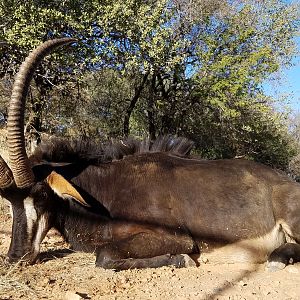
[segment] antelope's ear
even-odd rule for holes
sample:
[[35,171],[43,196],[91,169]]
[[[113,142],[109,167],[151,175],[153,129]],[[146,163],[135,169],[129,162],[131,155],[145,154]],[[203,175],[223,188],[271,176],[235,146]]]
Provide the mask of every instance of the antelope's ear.
[[59,196],[64,199],[69,199],[77,201],[79,203],[84,206],[89,207],[91,206],[85,202],[85,201],[79,193],[73,186],[73,185],[62,176],[54,171],[52,171],[50,175],[46,178],[46,181],[53,191]]

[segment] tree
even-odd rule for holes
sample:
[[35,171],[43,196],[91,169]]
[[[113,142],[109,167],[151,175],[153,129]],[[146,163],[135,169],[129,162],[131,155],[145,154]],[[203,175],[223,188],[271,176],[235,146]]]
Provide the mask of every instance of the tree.
[[[170,19],[168,10],[165,10],[166,1],[116,1],[112,2],[84,1],[28,1],[24,3],[18,1],[4,0],[0,7],[0,16],[2,23],[0,35],[0,39],[9,42],[9,49],[0,52],[3,69],[0,75],[3,79],[6,75],[11,79],[17,66],[24,58],[28,50],[45,40],[53,37],[70,35],[79,38],[79,45],[74,50],[71,56],[67,53],[61,52],[50,57],[42,66],[34,78],[36,89],[31,98],[32,124],[36,130],[41,130],[41,113],[47,101],[47,96],[54,86],[73,80],[76,86],[81,71],[97,70],[103,68],[110,68],[125,73],[138,73],[142,79],[139,83],[129,102],[124,119],[124,129],[125,135],[129,134],[129,121],[131,113],[147,79],[149,73],[155,69],[162,68],[164,64],[171,68],[173,61],[181,60],[179,54],[169,56],[170,45],[166,46],[165,40],[171,41],[172,29],[165,25]],[[66,72],[70,76],[65,76]]]
[[[296,52],[293,38],[299,27],[296,7],[281,0],[244,0],[222,1],[197,0],[101,1],[28,1],[24,3],[20,1],[4,0],[0,5],[0,40],[8,41],[8,47],[0,49],[2,94],[6,97],[5,91],[18,65],[30,49],[48,38],[71,35],[79,39],[78,45],[72,48],[72,55],[64,51],[51,55],[36,73],[30,97],[32,116],[31,125],[38,131],[45,129],[50,132],[76,135],[78,131],[87,135],[111,137],[147,132],[151,138],[166,133],[186,135],[194,139],[200,153],[207,158],[245,156],[273,164],[277,160],[281,168],[286,160],[280,157],[280,151],[287,159],[293,152],[286,135],[286,124],[278,120],[278,115],[272,108],[272,100],[264,95],[260,84],[283,66],[288,66]],[[286,146],[286,151],[276,145],[277,141]],[[266,154],[260,156],[258,152]]]

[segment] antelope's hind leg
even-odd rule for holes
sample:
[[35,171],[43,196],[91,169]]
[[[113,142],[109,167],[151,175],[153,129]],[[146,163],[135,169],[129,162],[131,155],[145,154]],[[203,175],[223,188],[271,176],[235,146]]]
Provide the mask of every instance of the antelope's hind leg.
[[192,266],[196,266],[196,263],[187,255],[190,253],[194,253],[194,244],[191,238],[187,237],[185,238],[173,236],[163,236],[152,233],[139,233],[122,240],[105,244],[97,249],[96,266],[108,269],[123,270],[135,268],[154,268],[164,266],[174,266],[178,268]]
[[279,270],[284,268],[289,264],[300,262],[300,245],[295,243],[286,243],[274,250],[270,255],[267,262],[266,269],[271,272]]

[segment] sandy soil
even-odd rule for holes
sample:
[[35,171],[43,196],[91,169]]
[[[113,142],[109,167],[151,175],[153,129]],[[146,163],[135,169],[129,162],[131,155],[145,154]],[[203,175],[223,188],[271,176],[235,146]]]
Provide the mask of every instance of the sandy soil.
[[56,232],[51,231],[44,240],[42,247],[41,262],[33,266],[15,265],[7,265],[4,258],[10,244],[10,232],[11,220],[7,208],[2,204],[0,215],[0,299],[64,299],[68,300],[89,299],[172,299],[278,299],[300,299],[300,264],[289,266],[285,269],[274,273],[266,272],[263,265],[234,264],[216,265],[209,263],[200,266],[183,269],[177,269],[170,267],[165,267],[157,269],[132,270],[117,272],[94,267],[95,256],[91,254],[75,253],[68,250],[68,246]]

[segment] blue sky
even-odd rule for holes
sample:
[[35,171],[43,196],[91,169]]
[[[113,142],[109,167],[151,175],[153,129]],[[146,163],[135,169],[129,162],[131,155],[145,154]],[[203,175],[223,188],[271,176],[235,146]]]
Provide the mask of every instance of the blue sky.
[[286,99],[286,103],[290,108],[292,112],[296,113],[300,113],[300,57],[296,57],[298,58],[294,60],[295,65],[288,69],[282,69],[279,75],[280,78],[277,80],[266,81],[263,85],[264,90],[266,94],[272,96],[276,99],[280,99],[284,98]]
[[[284,97],[286,98],[289,105],[293,113],[300,113],[300,54],[299,52],[298,56],[293,60],[294,66],[288,69],[282,69],[279,75],[281,80],[276,81],[266,82],[263,86],[265,91],[267,95],[271,95],[277,99]],[[298,50],[300,53],[300,36],[295,39],[298,47]],[[289,3],[296,1],[294,0],[284,0],[284,2]]]
[[[291,108],[292,112],[296,113],[300,113],[300,54],[293,61],[294,65],[288,69],[282,69],[279,75],[279,80],[274,80],[266,82],[263,86],[266,94],[270,95],[278,99],[283,97],[287,99],[287,103]],[[295,39],[298,46],[298,51],[300,51],[300,37]]]

